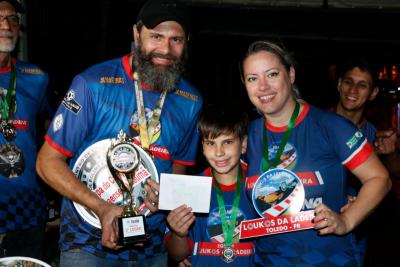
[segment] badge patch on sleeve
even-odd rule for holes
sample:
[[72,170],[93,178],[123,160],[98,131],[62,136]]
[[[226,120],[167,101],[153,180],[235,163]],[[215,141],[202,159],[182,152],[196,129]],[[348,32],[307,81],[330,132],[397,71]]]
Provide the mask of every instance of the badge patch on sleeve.
[[62,103],[65,107],[67,109],[71,111],[76,114],[78,114],[81,108],[81,106],[75,99],[75,91],[71,89],[71,90],[68,91],[62,102]]
[[363,135],[360,131],[357,131],[346,143],[346,144],[351,150],[358,142],[358,141],[362,139]]
[[54,118],[53,125],[53,131],[55,132],[62,128],[63,124],[63,116],[64,115],[60,114],[58,115]]

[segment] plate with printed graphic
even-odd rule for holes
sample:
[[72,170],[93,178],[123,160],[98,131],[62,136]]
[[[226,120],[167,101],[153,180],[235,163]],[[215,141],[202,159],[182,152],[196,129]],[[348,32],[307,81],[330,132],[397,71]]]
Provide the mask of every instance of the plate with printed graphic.
[[[104,139],[93,144],[84,150],[75,163],[72,170],[81,182],[85,184],[91,191],[95,193],[101,198],[106,201],[117,205],[121,205],[123,200],[121,190],[115,181],[111,173],[107,164],[107,154],[108,150],[112,144],[112,139]],[[139,165],[135,172],[135,180],[139,178],[139,183],[135,184],[132,194],[133,199],[136,203],[140,214],[148,215],[150,211],[145,205],[144,200],[146,193],[144,186],[148,178],[159,182],[158,173],[153,161],[147,153],[140,147],[136,145],[135,146],[139,153],[140,159]],[[81,217],[90,224],[97,228],[101,228],[100,222],[96,214],[86,207],[73,201],[74,206]]]
[[258,214],[262,217],[268,217],[272,216],[274,217],[286,214],[293,214],[300,211],[304,203],[305,195],[304,187],[300,179],[294,172],[284,169],[271,169],[261,175],[255,183],[252,194],[252,202]]

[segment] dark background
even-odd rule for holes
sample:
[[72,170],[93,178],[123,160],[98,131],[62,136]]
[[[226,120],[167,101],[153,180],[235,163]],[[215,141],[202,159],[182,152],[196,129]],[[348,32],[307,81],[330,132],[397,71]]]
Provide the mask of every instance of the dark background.
[[[322,6],[309,8],[292,6],[280,7],[264,4],[221,4],[225,1],[189,1],[185,1],[192,10],[193,29],[189,46],[190,57],[187,72],[188,79],[202,92],[206,102],[212,99],[239,99],[246,109],[251,110],[251,105],[239,78],[238,65],[246,48],[252,41],[266,39],[282,42],[293,54],[298,63],[296,80],[304,99],[311,103],[325,108],[334,105],[337,99],[335,70],[337,64],[352,56],[359,55],[366,57],[378,69],[400,64],[400,8],[334,8],[329,6],[327,1],[321,1]],[[84,1],[73,0],[69,1],[27,0],[27,28],[29,60],[39,65],[50,74],[52,89],[62,96],[66,91],[73,76],[93,64],[129,53],[132,39],[132,27],[139,9],[144,1],[112,0]]]
[[[234,100],[251,114],[255,114],[239,77],[238,65],[248,45],[255,40],[267,39],[282,42],[293,54],[298,63],[296,70],[296,82],[305,100],[310,103],[323,108],[331,107],[337,102],[336,83],[336,70],[339,64],[350,57],[358,55],[364,56],[380,71],[386,66],[389,72],[393,65],[400,67],[400,9],[371,6],[367,8],[348,7],[344,8],[332,8],[327,1],[321,1],[321,6],[307,7],[297,4],[280,7],[268,4],[280,1],[258,1],[258,4],[222,4],[229,1],[212,0],[208,1],[189,1],[185,1],[192,10],[193,29],[189,46],[189,63],[186,74],[188,78],[202,93],[206,103],[213,101],[230,101]],[[26,28],[29,61],[42,67],[50,76],[52,96],[52,104],[56,107],[68,88],[73,76],[96,63],[129,53],[132,40],[132,27],[139,9],[144,1],[115,0],[81,1],[27,0]],[[399,261],[395,245],[388,245],[389,238],[397,242],[399,234],[396,216],[399,212],[399,205],[390,197],[371,221],[369,247],[366,266],[395,266]],[[396,127],[397,119],[394,115],[399,101],[399,93],[389,93],[388,87],[397,91],[398,83],[387,81],[389,85],[381,86],[382,91],[379,98],[371,104],[369,117],[379,128]],[[386,1],[375,1],[381,3]]]

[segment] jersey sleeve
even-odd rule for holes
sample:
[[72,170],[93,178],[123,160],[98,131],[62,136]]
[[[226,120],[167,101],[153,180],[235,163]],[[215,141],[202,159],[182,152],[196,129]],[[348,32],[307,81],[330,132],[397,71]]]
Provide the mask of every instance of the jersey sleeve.
[[72,157],[81,146],[85,138],[89,133],[93,125],[95,114],[95,109],[93,103],[92,96],[88,88],[86,80],[81,76],[76,76],[73,81],[69,89],[57,110],[46,135],[46,141],[53,147],[68,157]]
[[362,164],[371,155],[373,151],[373,147],[369,144],[366,138],[362,132],[350,121],[335,115],[330,122],[326,121],[324,122],[329,124],[329,128],[327,129],[327,133],[329,137],[329,142],[332,146],[336,154],[339,158],[343,165],[349,170],[353,170]]

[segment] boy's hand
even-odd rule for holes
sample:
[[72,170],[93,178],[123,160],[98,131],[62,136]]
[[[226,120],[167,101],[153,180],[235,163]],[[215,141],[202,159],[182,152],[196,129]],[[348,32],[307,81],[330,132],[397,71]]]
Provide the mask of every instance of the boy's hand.
[[180,237],[185,237],[188,235],[188,231],[192,223],[194,222],[195,218],[191,208],[186,206],[187,205],[182,205],[177,208],[173,210],[169,213],[167,217],[167,221],[174,234],[175,234]]

